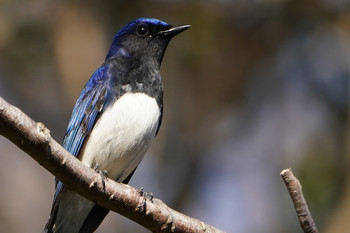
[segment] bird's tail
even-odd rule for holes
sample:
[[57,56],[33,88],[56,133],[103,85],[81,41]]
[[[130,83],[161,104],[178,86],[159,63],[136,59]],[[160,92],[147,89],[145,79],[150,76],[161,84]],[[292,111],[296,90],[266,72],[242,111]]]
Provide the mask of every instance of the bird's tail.
[[56,219],[56,218],[58,211],[59,202],[57,198],[62,191],[63,189],[63,185],[61,182],[57,182],[56,185],[56,192],[54,198],[50,215],[48,220],[45,226],[45,227],[42,232],[45,233],[53,233],[53,227],[55,223]]
[[51,217],[51,214],[46,224],[44,229],[43,229],[42,233],[53,233],[54,218]]

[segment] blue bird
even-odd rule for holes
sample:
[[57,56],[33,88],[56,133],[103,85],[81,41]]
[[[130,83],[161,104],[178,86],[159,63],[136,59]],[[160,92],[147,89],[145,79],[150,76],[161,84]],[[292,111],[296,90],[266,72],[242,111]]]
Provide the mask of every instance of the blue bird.
[[[141,161],[158,131],[162,120],[163,104],[163,93],[160,68],[164,53],[171,38],[190,27],[189,25],[173,26],[156,19],[146,18],[140,18],[130,22],[119,31],[114,38],[105,60],[101,67],[94,73],[86,84],[76,103],[71,116],[64,139],[63,145],[71,154],[79,159],[84,164],[89,167],[107,171],[109,178],[119,182],[128,183],[135,170]],[[64,187],[61,182],[57,180],[51,214],[43,232],[68,233],[83,233],[94,232],[101,223],[109,211]]]

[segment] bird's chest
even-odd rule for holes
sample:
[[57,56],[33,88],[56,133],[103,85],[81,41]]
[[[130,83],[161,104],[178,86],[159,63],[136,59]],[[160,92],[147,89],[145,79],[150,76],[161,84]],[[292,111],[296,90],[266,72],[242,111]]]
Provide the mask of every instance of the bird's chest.
[[157,103],[155,99],[143,93],[126,93],[118,99],[115,103],[108,107],[95,125],[80,156],[81,161],[86,165],[93,168],[98,165],[99,169],[107,171],[110,178],[121,182],[133,171],[142,159],[145,153],[149,147],[155,135],[159,123],[160,111]]

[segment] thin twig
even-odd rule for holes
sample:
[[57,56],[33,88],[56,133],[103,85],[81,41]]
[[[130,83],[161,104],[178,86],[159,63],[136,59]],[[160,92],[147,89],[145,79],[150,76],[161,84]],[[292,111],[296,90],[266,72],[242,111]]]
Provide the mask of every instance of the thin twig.
[[311,214],[309,210],[305,199],[302,192],[302,187],[299,181],[294,175],[291,169],[289,167],[288,169],[284,169],[280,174],[287,188],[293,202],[298,218],[300,225],[302,229],[305,233],[318,233],[318,231]]
[[213,232],[223,232],[199,220],[187,216],[172,209],[167,206],[159,199],[147,200],[143,208],[139,208],[140,204],[144,202],[144,198],[140,195],[138,190],[128,185],[121,184],[108,179],[102,184],[100,175],[93,170],[84,165],[61,146],[51,137],[50,132],[42,123],[36,123],[21,111],[8,103],[0,97],[0,134],[7,138],[11,141],[64,183],[67,187],[94,202],[104,207],[114,211],[140,224],[153,232],[204,232],[208,233]]

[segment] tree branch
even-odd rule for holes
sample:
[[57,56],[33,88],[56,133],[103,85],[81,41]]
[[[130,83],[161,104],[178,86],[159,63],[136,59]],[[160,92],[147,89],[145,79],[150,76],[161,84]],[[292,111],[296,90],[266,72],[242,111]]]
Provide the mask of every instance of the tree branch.
[[291,169],[290,168],[288,169],[284,169],[280,174],[287,188],[293,202],[298,218],[300,225],[302,229],[305,233],[318,233],[318,231],[313,219],[309,210],[305,199],[302,192],[302,187],[299,181],[294,175]]
[[118,213],[140,224],[153,232],[224,232],[198,220],[187,216],[172,209],[167,206],[159,199],[147,200],[145,206],[139,206],[145,200],[140,194],[138,190],[128,185],[121,184],[109,179],[106,180],[105,185],[102,184],[101,176],[93,170],[84,165],[61,146],[50,135],[50,131],[41,123],[36,123],[17,108],[11,105],[0,97],[0,134],[7,138],[29,155],[51,173],[64,183],[67,187],[94,202],[102,206]]

